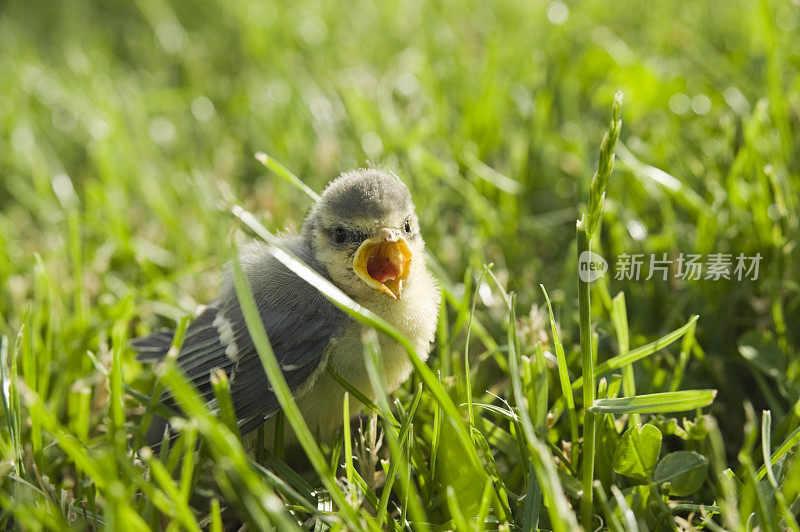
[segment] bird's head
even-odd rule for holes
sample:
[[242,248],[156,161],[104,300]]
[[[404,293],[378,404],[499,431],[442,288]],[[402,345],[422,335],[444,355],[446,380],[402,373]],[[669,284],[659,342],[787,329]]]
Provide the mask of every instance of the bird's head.
[[329,184],[305,221],[303,228],[303,236],[310,241],[315,256],[326,268],[333,282],[356,300],[379,298],[400,299],[404,290],[413,285],[415,274],[425,269],[424,242],[420,234],[419,224],[408,188],[394,175],[378,169],[363,169],[344,173]]

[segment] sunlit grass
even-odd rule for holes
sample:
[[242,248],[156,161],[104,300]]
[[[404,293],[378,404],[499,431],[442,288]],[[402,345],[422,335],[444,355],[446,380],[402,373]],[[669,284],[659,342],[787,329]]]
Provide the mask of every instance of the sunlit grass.
[[[144,0],[129,5],[6,3],[0,11],[0,450],[0,527],[31,529],[221,529],[225,523],[248,522],[252,528],[446,529],[543,528],[671,529],[694,526],[717,530],[795,530],[800,504],[800,357],[800,166],[797,31],[800,21],[791,2],[746,1],[721,8],[712,4],[614,2],[281,3],[163,2]],[[435,343],[426,365],[406,346],[417,371],[402,389],[373,403],[343,381],[351,399],[367,405],[363,425],[346,426],[337,442],[302,438],[306,463],[288,465],[292,448],[248,459],[237,436],[222,375],[214,379],[219,411],[212,413],[169,360],[150,369],[138,364],[126,341],[158,326],[185,327],[198,305],[215,298],[224,265],[243,241],[299,226],[314,197],[337,172],[372,162],[388,166],[409,183],[444,299]],[[762,254],[758,280],[615,280],[615,259],[623,254]],[[377,390],[377,334],[398,334],[280,250],[272,249],[368,329],[363,347]],[[140,446],[156,406],[145,395],[169,391],[189,416],[178,439],[153,451]],[[609,261],[608,275],[590,285],[578,283],[576,221],[586,212],[585,245]],[[279,381],[265,336],[251,312],[249,324],[273,384]],[[598,154],[617,90],[624,94],[621,131],[615,115],[606,147]],[[302,422],[283,392],[284,425],[302,432]]]

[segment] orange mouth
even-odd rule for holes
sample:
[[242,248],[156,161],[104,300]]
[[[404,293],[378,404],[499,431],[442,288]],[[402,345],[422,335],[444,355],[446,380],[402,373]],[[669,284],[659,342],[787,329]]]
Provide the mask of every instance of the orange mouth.
[[399,298],[401,294],[403,281],[407,278],[410,272],[412,254],[405,240],[401,239],[394,241],[375,241],[371,239],[364,241],[357,251],[354,258],[354,271],[367,285],[388,295],[395,299]]

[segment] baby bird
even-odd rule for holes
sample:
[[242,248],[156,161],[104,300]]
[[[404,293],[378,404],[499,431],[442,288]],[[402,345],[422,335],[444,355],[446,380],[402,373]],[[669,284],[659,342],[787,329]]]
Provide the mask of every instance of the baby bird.
[[[410,339],[421,358],[426,359],[436,330],[440,299],[438,285],[426,267],[425,246],[409,190],[397,176],[378,169],[363,169],[344,173],[329,184],[304,221],[300,234],[281,236],[282,245],[357,302],[389,322]],[[265,244],[255,243],[243,249],[239,258],[254,296],[274,353],[309,428],[321,438],[329,438],[340,427],[344,389],[325,371],[328,365],[370,399],[375,400],[363,358],[362,325],[346,316],[314,288],[270,255]],[[248,332],[231,277],[228,272],[220,296],[207,306],[187,329],[176,363],[213,408],[214,399],[209,372],[220,367],[228,376],[233,405],[246,448],[253,450],[256,428],[265,425],[265,440],[271,448],[274,437],[274,416],[280,408]],[[391,393],[409,377],[412,367],[407,354],[397,342],[381,335],[380,340],[384,384]],[[175,332],[163,329],[132,341],[140,360],[154,362],[165,357]],[[146,438],[153,444],[161,440],[167,423],[164,419],[155,419]],[[287,426],[285,444],[290,445],[296,441],[293,433]],[[356,402],[350,410],[355,417],[363,405]]]

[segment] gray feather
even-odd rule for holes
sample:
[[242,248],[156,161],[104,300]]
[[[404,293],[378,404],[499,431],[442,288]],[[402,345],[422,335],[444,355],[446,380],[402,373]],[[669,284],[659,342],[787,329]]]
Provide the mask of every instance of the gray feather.
[[[269,255],[262,244],[253,244],[244,250],[240,259],[254,296],[273,350],[289,386],[294,391],[298,390],[319,367],[329,343],[344,332],[348,318],[315,289]],[[243,434],[253,430],[280,408],[250,336],[229,276],[222,296],[205,310],[188,328],[176,362],[206,400],[214,398],[209,376],[212,368],[222,368],[228,376],[233,404]],[[142,360],[152,361],[165,355],[172,340],[172,331],[161,330],[147,337],[135,339],[132,343]],[[284,239],[286,247],[319,273],[327,277],[324,267],[314,258],[307,242],[299,236]],[[223,321],[230,325],[236,356],[229,356],[230,338],[220,334],[217,324]],[[167,406],[175,407],[173,399],[165,396],[161,399]]]
[[173,330],[165,329],[159,329],[148,336],[136,338],[131,341],[132,347],[137,351],[139,360],[143,362],[151,362],[159,360],[165,356],[171,345],[174,334]]

